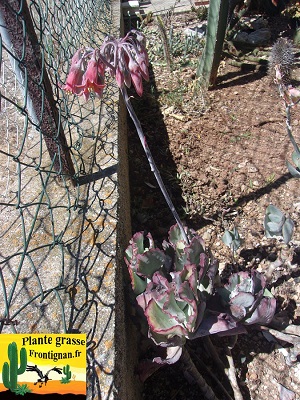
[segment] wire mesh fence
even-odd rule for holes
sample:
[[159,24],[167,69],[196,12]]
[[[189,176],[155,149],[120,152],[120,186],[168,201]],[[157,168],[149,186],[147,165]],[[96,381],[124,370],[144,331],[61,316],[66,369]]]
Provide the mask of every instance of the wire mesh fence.
[[[113,31],[111,0],[2,0],[0,4],[0,98],[1,102],[0,121],[0,239],[0,298],[1,304],[0,333],[37,332],[87,332],[90,388],[90,395],[98,398],[101,385],[106,385],[105,393],[112,391],[112,373],[106,365],[110,365],[109,347],[105,341],[109,324],[113,324],[112,317],[114,301],[109,289],[113,282],[114,251],[111,246],[115,239],[116,221],[116,178],[117,152],[116,145],[117,117],[116,87],[108,83],[102,100],[93,99],[85,104],[82,98],[67,97],[60,88],[66,76],[72,55],[80,46],[96,46],[101,44],[105,36]],[[95,360],[95,351],[104,356]],[[104,377],[100,385],[98,370]]]

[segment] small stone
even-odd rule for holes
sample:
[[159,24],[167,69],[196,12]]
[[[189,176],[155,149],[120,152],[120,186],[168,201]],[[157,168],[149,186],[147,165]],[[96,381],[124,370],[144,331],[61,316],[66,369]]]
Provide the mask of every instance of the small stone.
[[210,235],[209,231],[207,231],[203,233],[202,237],[205,242],[209,242],[211,239],[211,233]]

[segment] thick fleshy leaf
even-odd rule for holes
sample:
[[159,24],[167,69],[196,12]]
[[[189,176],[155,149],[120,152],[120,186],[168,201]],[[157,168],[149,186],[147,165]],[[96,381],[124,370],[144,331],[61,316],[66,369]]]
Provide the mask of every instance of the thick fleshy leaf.
[[300,173],[299,169],[294,167],[288,160],[286,160],[286,164],[288,169],[292,176],[296,178],[300,178]]
[[233,274],[229,277],[228,283],[224,285],[225,288],[231,292],[234,291],[237,286],[242,280],[247,278],[249,277],[249,273],[245,271],[241,271],[241,272]]
[[294,222],[289,218],[287,218],[284,223],[282,229],[282,235],[285,243],[289,243],[292,237],[294,228]]
[[150,250],[138,255],[137,258],[138,258],[137,273],[147,277],[151,278],[154,273],[155,272],[159,270],[163,267],[165,260],[165,256],[163,252],[161,250],[157,249],[150,249]]
[[233,304],[233,306],[231,303],[230,307],[230,311],[233,317],[238,321],[242,320],[246,315],[246,308],[241,305],[237,305]]
[[137,370],[138,375],[142,383],[143,383],[160,368],[164,365],[169,364],[173,364],[177,362],[180,358],[182,353],[182,346],[177,346],[175,347],[165,347],[167,348],[158,347],[159,353],[164,353],[160,357],[156,357],[152,360],[147,359],[140,361]]
[[171,315],[179,322],[183,324],[187,323],[186,322],[186,315],[178,305],[179,301],[178,303],[175,298],[174,292],[171,292],[168,297],[168,298],[163,307],[163,310],[170,314]]
[[169,283],[166,278],[162,276],[160,272],[155,272],[151,280],[148,284],[145,291],[138,296],[137,296],[136,300],[141,308],[145,311],[151,299],[154,299],[158,305],[162,308],[168,300],[170,293],[173,289],[173,288]]
[[248,275],[248,277],[240,280],[240,282],[232,293],[232,297],[238,292],[246,292],[253,293],[253,281],[252,277]]
[[125,251],[125,255],[127,260],[130,262],[132,258],[138,254],[142,254],[144,251],[144,233],[142,232],[136,232],[129,242],[129,245]]
[[273,236],[277,234],[279,235],[281,232],[281,230],[283,225],[282,223],[270,222],[272,221],[268,222],[267,221],[266,228],[269,233],[269,234],[273,235]]
[[288,389],[284,386],[279,383],[278,382],[279,392],[280,392],[279,396],[279,400],[296,400],[296,393]]
[[197,275],[198,273],[196,265],[187,265],[185,269],[186,270],[188,271],[187,275],[185,277],[185,281],[187,281],[190,287],[193,292],[196,299],[198,299],[197,288],[198,281],[197,280]]
[[246,325],[257,324],[266,325],[270,323],[272,320],[274,316],[276,309],[276,299],[274,298],[263,298],[250,317],[245,320]]
[[[175,255],[174,268],[175,271],[182,271],[187,263],[187,254],[186,254],[183,252],[184,248],[184,244],[183,242],[179,242],[178,241]],[[182,244],[182,249],[181,247]]]
[[298,151],[299,149],[298,150],[293,152],[292,155],[292,159],[294,163],[297,167],[298,168],[300,168],[300,152]]
[[180,358],[182,354],[182,348],[181,346],[178,346],[174,347],[167,347],[166,349],[167,355],[165,359],[164,359],[160,357],[156,357],[152,360],[155,362],[163,365],[168,364],[173,364],[177,362]]
[[174,336],[186,336],[187,332],[183,325],[178,323],[176,319],[171,317],[168,313],[163,311],[156,303],[152,298],[148,304],[148,306],[145,311],[145,315],[147,319],[150,330],[157,333],[166,335],[166,338]]
[[269,220],[273,222],[281,223],[283,218],[284,218],[284,214],[281,212],[282,211],[273,205],[271,204],[267,207],[266,211],[266,215],[267,215]]
[[230,331],[239,327],[241,332],[245,332],[245,329],[241,326],[240,328],[237,323],[231,316],[225,313],[220,313],[211,311],[207,311],[202,321],[202,322],[194,333],[189,335],[189,339],[194,339],[216,333]]
[[183,238],[182,237],[181,231],[178,225],[176,224],[171,227],[168,234],[169,236],[169,240],[176,248],[177,243],[180,242],[184,242]]
[[133,270],[129,269],[129,273],[131,278],[131,282],[132,288],[135,294],[135,295],[139,295],[140,293],[144,292],[145,288],[146,288],[147,284],[146,280],[137,275]]
[[247,292],[239,292],[237,295],[231,298],[230,303],[238,306],[242,306],[246,308],[250,308],[253,303],[255,299],[255,298],[251,293]]
[[223,243],[229,247],[234,252],[238,250],[241,245],[242,241],[240,237],[239,233],[236,227],[234,227],[232,231],[227,230],[226,229],[222,238]]
[[199,236],[195,236],[191,241],[189,245],[186,246],[184,250],[185,252],[188,256],[187,258],[190,263],[193,264],[198,265],[200,262],[200,254],[205,252],[201,242],[200,241],[201,238]]
[[264,222],[265,234],[267,238],[269,238],[280,235],[285,218],[284,214],[276,207],[271,204],[267,207]]

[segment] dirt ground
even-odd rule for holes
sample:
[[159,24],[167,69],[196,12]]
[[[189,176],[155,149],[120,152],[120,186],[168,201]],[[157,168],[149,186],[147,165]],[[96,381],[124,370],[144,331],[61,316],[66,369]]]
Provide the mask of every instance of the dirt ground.
[[[300,244],[299,220],[300,212],[300,182],[289,174],[285,163],[286,159],[291,160],[292,146],[287,137],[285,121],[285,108],[271,77],[266,72],[266,68],[233,67],[230,57],[225,58],[221,63],[216,87],[206,94],[200,93],[194,96],[196,58],[194,54],[183,62],[176,59],[171,72],[163,63],[156,60],[152,61],[150,83],[145,86],[145,93],[141,99],[134,95],[134,105],[147,137],[148,143],[173,201],[185,224],[199,232],[220,263],[220,273],[224,280],[230,271],[254,268],[265,274],[271,291],[277,299],[277,311],[286,323],[300,324],[300,288],[299,284]],[[300,399],[300,374],[299,355],[291,362],[287,343],[277,340],[254,329],[250,329],[248,335],[241,335],[233,351],[238,380],[244,399],[284,399],[280,393],[283,386],[291,391],[289,399]],[[151,232],[158,244],[166,237],[170,226],[175,223],[166,205],[144,156],[134,128],[130,124],[129,141],[132,223],[133,232],[144,230]],[[146,381],[143,399],[148,400],[191,400],[201,398],[197,387],[184,376],[179,363],[161,369]],[[266,207],[271,203],[295,221],[295,232],[288,246],[278,239],[267,239],[264,235],[263,223]],[[200,340],[196,340],[188,345],[194,361],[212,387],[216,387],[210,372],[218,375]],[[244,240],[234,263],[230,251],[221,240],[225,230],[235,226]],[[292,110],[292,126],[296,140],[300,144],[300,105]],[[175,17],[177,29],[197,23],[190,14]],[[298,51],[295,47],[296,62],[292,75],[292,84],[296,87],[300,85],[300,70],[297,59]],[[273,28],[270,46],[279,34],[281,20],[273,19],[269,22]],[[212,338],[221,353],[222,347],[217,338]],[[217,388],[216,392],[220,399],[225,398]],[[268,55],[269,47],[263,49]],[[203,362],[209,371],[204,369]]]

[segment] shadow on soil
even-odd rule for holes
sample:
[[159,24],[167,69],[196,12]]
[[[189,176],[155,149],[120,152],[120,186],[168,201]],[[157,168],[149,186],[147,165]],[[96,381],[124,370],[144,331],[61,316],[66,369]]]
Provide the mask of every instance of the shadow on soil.
[[[166,237],[169,229],[176,222],[166,203],[148,163],[132,121],[129,121],[129,161],[130,181],[136,183],[131,186],[131,196],[132,228],[133,232],[144,230],[146,225],[148,231],[151,233],[155,232],[154,240],[160,240]],[[153,72],[150,65],[150,81],[145,86],[145,90],[142,98],[137,98],[136,94],[132,100],[133,105],[146,137],[150,150],[171,198],[175,205],[177,210],[181,210],[184,205],[184,201],[182,197],[182,192],[177,179],[177,171],[176,166],[169,148],[169,140],[158,100],[158,94]]]

